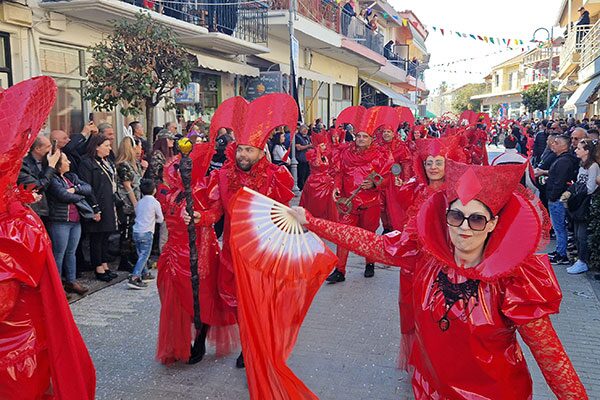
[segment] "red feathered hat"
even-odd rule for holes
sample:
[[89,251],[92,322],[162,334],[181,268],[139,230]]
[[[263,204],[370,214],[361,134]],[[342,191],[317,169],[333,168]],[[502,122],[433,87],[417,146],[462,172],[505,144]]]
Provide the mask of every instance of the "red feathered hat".
[[445,180],[447,187],[446,191],[449,202],[459,199],[463,204],[467,204],[470,200],[477,200],[489,207],[493,214],[497,215],[498,213],[508,201],[518,186],[527,166],[527,163],[510,165],[488,166],[470,165],[454,162],[448,159],[445,169]]
[[2,137],[0,144],[0,206],[6,206],[9,194],[16,183],[21,166],[23,157],[29,150],[51,110],[56,98],[56,85],[52,78],[43,76],[30,79],[19,83],[0,93],[0,130]]
[[461,125],[465,119],[468,123],[468,125],[472,124],[476,119],[477,115],[474,111],[470,110],[466,110],[461,113],[461,114],[459,118],[459,122]]
[[328,144],[329,144],[329,136],[327,131],[323,131],[325,132],[318,133],[314,133],[311,137],[311,141],[313,145],[318,145],[323,143]]
[[298,119],[298,107],[295,101],[289,94],[275,93],[262,96],[250,103],[241,97],[230,98],[221,104],[216,111],[211,122],[211,135],[223,127],[233,129],[237,145],[247,145],[263,149],[272,131],[279,126],[288,126],[294,133]]

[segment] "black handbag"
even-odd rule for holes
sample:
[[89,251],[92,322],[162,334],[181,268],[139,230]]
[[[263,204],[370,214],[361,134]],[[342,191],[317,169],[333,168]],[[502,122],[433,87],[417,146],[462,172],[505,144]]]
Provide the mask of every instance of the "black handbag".
[[86,199],[82,199],[74,204],[76,205],[76,206],[81,217],[81,218],[86,219],[93,219],[95,215],[95,213],[92,207],[87,201]]
[[568,191],[571,192],[571,195],[567,201],[567,208],[570,216],[576,221],[586,221],[588,217],[591,198],[587,191],[587,184],[583,182],[579,182],[574,184],[570,187]]

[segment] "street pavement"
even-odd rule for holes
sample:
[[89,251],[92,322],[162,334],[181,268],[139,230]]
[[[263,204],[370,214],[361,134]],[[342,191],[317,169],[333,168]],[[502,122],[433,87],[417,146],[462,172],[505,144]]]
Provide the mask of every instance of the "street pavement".
[[[364,260],[351,255],[346,282],[322,287],[315,299],[303,326],[289,364],[293,371],[322,399],[413,399],[405,374],[395,368],[399,339],[397,301],[399,272],[393,268],[378,268],[374,278],[366,279],[362,276]],[[202,362],[196,365],[177,364],[167,367],[154,361],[160,304],[155,283],[144,291],[128,290],[124,281],[90,295],[71,305],[73,313],[94,360],[98,376],[97,399],[121,399],[248,399],[245,371],[234,368],[237,353],[216,360],[212,348]],[[561,265],[555,269],[564,295],[560,314],[551,318],[592,400],[600,398],[600,302],[592,287],[600,284],[583,275],[569,276]],[[554,399],[529,352],[524,345],[534,382],[534,400]]]

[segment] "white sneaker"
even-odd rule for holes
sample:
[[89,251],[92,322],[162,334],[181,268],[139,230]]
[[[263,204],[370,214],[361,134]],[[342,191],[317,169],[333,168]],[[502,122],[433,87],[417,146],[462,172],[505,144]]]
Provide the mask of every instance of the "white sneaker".
[[567,268],[567,272],[570,274],[578,274],[586,272],[589,270],[588,265],[584,262],[580,260],[576,260],[578,261],[571,266],[572,267]]

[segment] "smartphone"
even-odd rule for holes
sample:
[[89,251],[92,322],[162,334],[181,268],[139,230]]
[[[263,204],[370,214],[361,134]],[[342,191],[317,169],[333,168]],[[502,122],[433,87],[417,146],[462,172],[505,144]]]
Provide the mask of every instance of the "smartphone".
[[51,142],[52,147],[51,150],[51,154],[55,154],[57,147],[57,140],[55,139],[54,138]]
[[94,113],[89,113],[88,118],[88,122],[92,123],[94,120]]

